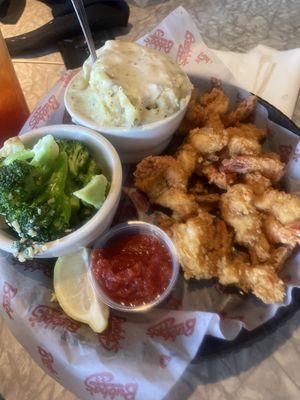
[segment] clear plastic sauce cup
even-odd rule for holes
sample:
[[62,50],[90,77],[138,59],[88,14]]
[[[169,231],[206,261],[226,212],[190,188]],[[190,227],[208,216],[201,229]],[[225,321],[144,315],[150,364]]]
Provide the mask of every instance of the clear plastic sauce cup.
[[129,305],[113,300],[97,280],[94,274],[91,261],[92,257],[90,257],[89,273],[92,284],[98,297],[111,308],[119,311],[130,312],[140,312],[149,310],[163,301],[169,295],[177,280],[179,269],[179,265],[175,247],[173,243],[166,233],[155,225],[139,221],[131,221],[117,225],[110,230],[97,241],[93,247],[92,252],[97,249],[106,249],[112,243],[119,238],[126,237],[137,234],[144,234],[152,236],[160,242],[167,251],[171,261],[171,276],[168,284],[160,295],[155,297],[152,301],[136,305]]

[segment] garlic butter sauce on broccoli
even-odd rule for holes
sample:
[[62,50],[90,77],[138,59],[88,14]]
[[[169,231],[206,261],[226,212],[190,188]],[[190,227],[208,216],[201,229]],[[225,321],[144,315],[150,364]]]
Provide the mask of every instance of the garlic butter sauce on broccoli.
[[79,141],[62,139],[56,139],[51,135],[47,135],[38,141],[32,149],[27,149],[18,137],[7,140],[0,151],[0,212],[11,229],[16,232],[20,239],[15,242],[15,253],[20,261],[31,258],[43,249],[43,243],[61,238],[79,227],[95,214],[96,210],[100,208],[106,197],[109,187],[108,181],[92,157],[87,147]]

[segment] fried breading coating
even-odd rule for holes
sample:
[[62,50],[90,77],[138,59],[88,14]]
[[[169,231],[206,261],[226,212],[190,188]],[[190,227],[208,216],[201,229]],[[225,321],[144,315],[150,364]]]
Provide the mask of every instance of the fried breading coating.
[[189,192],[197,196],[197,195],[201,194],[205,194],[208,193],[203,181],[197,180],[194,184],[194,185],[190,187]]
[[274,216],[279,220],[281,224],[288,224],[300,220],[300,198],[296,195],[290,194],[285,192],[270,188],[255,199],[255,206],[260,210],[271,213]]
[[228,224],[234,228],[235,234],[235,241],[239,244],[249,249],[252,262],[266,262],[270,257],[271,247],[262,229],[262,218],[259,212],[254,205],[254,194],[250,187],[244,184],[237,184],[228,188],[227,192],[222,194],[220,203],[221,215]]
[[208,164],[198,166],[196,173],[202,175],[207,178],[209,183],[215,185],[219,188],[224,190],[226,189],[231,185],[235,183],[236,179],[236,174],[234,173],[226,173],[220,170],[217,165],[216,165],[212,163],[208,163]]
[[273,264],[253,264],[247,263],[238,257],[230,261],[224,258],[220,260],[218,264],[219,270],[219,282],[224,285],[234,284],[241,288],[245,292],[251,291],[254,295],[260,299],[266,304],[271,304],[283,301],[285,294],[284,282],[278,276],[272,265]]
[[237,136],[234,136],[228,140],[228,153],[230,157],[232,157],[242,155],[257,155],[261,153],[261,146],[259,142],[258,142],[254,139]]
[[236,125],[238,122],[245,121],[251,114],[256,106],[257,100],[256,96],[249,96],[241,102],[239,104],[236,109],[224,117],[223,121],[225,126],[227,127]]
[[230,127],[226,128],[229,138],[236,137],[242,137],[254,139],[258,141],[262,141],[266,136],[267,134],[266,130],[261,129],[250,123],[248,124],[244,124],[240,123],[234,127]]
[[185,170],[183,170],[179,162],[170,156],[150,156],[141,161],[137,166],[134,173],[135,179],[135,186],[140,190],[147,194],[150,202],[165,207],[170,208],[174,213],[174,217],[179,218],[187,217],[196,213],[198,207],[192,195],[186,194],[187,183],[188,177]]
[[192,145],[188,143],[184,143],[184,144],[180,146],[175,156],[176,160],[177,160],[181,167],[185,172],[187,177],[190,177],[194,171],[196,167],[196,165],[199,159],[199,157],[196,150],[195,149]]
[[222,90],[213,87],[212,91],[204,94],[200,98],[200,104],[204,107],[206,115],[206,120],[205,124],[207,127],[211,127],[215,129],[223,129],[224,125],[222,121],[222,117],[227,113],[229,106],[229,99]]
[[217,276],[217,260],[225,256],[230,248],[230,237],[227,232],[226,226],[223,221],[219,220],[200,208],[199,207],[197,216],[190,218],[185,222],[173,224],[168,230],[177,250],[180,263],[183,269],[185,278],[208,279]]
[[170,227],[176,222],[173,218],[163,213],[164,212],[155,211],[152,215],[154,224],[158,225],[161,229],[163,229],[170,237],[171,235]]
[[201,96],[199,101],[202,106],[205,107],[205,111],[208,113],[217,114],[221,116],[225,115],[228,110],[229,106],[229,100],[227,96],[225,95],[223,91],[217,88],[213,88],[210,92],[206,92]]
[[298,232],[280,223],[280,221],[276,219],[273,215],[268,215],[265,219],[263,223],[263,227],[266,235],[270,243],[277,244],[282,244],[287,245],[293,249],[297,244],[300,244],[300,228]]
[[187,134],[190,130],[194,128],[203,126],[206,120],[206,114],[205,110],[198,101],[197,98],[197,91],[194,89],[192,92],[191,98],[188,105],[186,113],[182,122],[179,128],[178,129],[178,133],[183,134]]
[[214,210],[218,209],[219,205],[220,198],[220,194],[214,193],[210,193],[212,194],[198,194],[194,196],[196,201],[200,206],[203,209],[209,212]]
[[206,119],[206,113],[204,109],[198,101],[197,98],[198,94],[196,90],[194,89],[192,93],[190,101],[188,105],[187,110],[185,117],[186,119],[196,127],[201,126],[205,123]]
[[272,256],[272,264],[274,271],[279,272],[280,272],[282,268],[283,268],[285,263],[291,255],[293,251],[294,250],[290,247],[284,246],[280,246],[273,251]]
[[197,214],[198,206],[193,196],[188,194],[182,190],[174,188],[169,189],[164,191],[152,202],[158,205],[168,208],[173,211],[172,217],[177,220],[181,220],[187,218],[192,215]]
[[216,193],[213,193],[209,194],[201,194],[195,195],[195,198],[197,202],[201,204],[202,203],[210,203],[212,204],[219,203],[221,194]]
[[226,130],[218,129],[214,129],[210,127],[205,127],[203,128],[199,128],[193,129],[190,133],[188,137],[188,142],[199,154],[206,155],[210,154],[215,153],[223,149],[228,143],[228,139]]
[[236,156],[222,161],[222,170],[225,172],[235,172],[241,174],[256,172],[260,172],[264,176],[270,179],[274,182],[278,182],[282,177],[284,173],[284,164],[280,161],[280,157],[274,153],[267,153],[265,154],[255,155]]
[[268,178],[264,177],[261,173],[257,172],[252,172],[254,173],[249,173],[244,175],[243,178],[243,182],[249,186],[250,186],[253,191],[255,195],[259,195],[263,193],[269,188],[271,187],[272,183]]
[[140,190],[147,194],[150,202],[155,202],[155,199],[161,195],[166,189],[173,188],[185,190],[187,186],[187,177],[185,172],[181,167],[178,161],[171,156],[149,156],[143,160],[138,164],[134,173],[135,181],[135,186]]

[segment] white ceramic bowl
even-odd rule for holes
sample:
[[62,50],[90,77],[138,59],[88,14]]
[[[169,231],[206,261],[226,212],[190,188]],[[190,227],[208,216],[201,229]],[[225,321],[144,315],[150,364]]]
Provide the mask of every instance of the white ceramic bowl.
[[72,106],[72,104],[69,100],[69,88],[73,81],[80,76],[80,72],[72,78],[67,87],[65,93],[64,100],[66,108],[74,123],[83,126],[87,127],[99,132],[111,142],[118,152],[122,162],[129,163],[135,163],[150,155],[156,155],[161,153],[167,146],[171,140],[174,133],[179,126],[183,118],[186,111],[187,105],[190,99],[190,95],[187,97],[185,106],[175,113],[170,116],[159,121],[131,128],[106,127],[97,125],[95,121],[77,112]]
[[[82,226],[75,231],[57,240],[45,243],[46,250],[36,256],[40,258],[59,257],[91,244],[105,231],[110,227],[113,218],[117,209],[121,193],[122,177],[122,169],[119,157],[113,146],[102,136],[91,130],[83,127],[71,125],[55,125],[39,128],[31,131],[19,137],[26,146],[31,147],[43,136],[50,134],[57,138],[78,140],[85,144],[89,149],[92,156],[101,168],[104,174],[109,178],[111,185],[108,195],[102,207],[97,211],[95,215]],[[0,248],[5,251],[13,253],[12,244],[16,239],[0,228]]]

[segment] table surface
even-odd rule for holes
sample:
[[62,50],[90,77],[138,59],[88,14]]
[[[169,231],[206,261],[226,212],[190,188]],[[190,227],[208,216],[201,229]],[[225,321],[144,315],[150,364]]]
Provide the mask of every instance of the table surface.
[[[209,400],[228,399],[233,400],[248,399],[263,400],[284,399],[295,400],[300,398],[300,384],[298,379],[300,366],[300,309],[283,325],[267,337],[247,348],[211,359],[204,360],[198,365],[190,365],[180,380],[169,393],[166,400]],[[158,23],[177,6],[182,5],[193,15],[202,36],[208,46],[217,49],[245,52],[260,43],[282,50],[298,47],[300,42],[300,0],[284,0],[230,0],[208,1],[188,0],[184,2],[176,0],[138,0],[129,2],[131,10],[129,29],[115,30],[114,34],[133,40],[143,35]],[[54,400],[59,399],[74,400],[77,398],[47,375],[39,368],[16,340],[0,317],[0,394],[7,400]],[[60,53],[52,53],[33,58],[14,60],[14,64],[30,108],[32,110],[36,103],[53,85],[64,67]],[[4,37],[13,36],[36,28],[51,19],[50,9],[44,4],[35,0],[27,0],[23,15],[16,25],[0,25]],[[298,100],[293,119],[300,127],[300,102]]]

